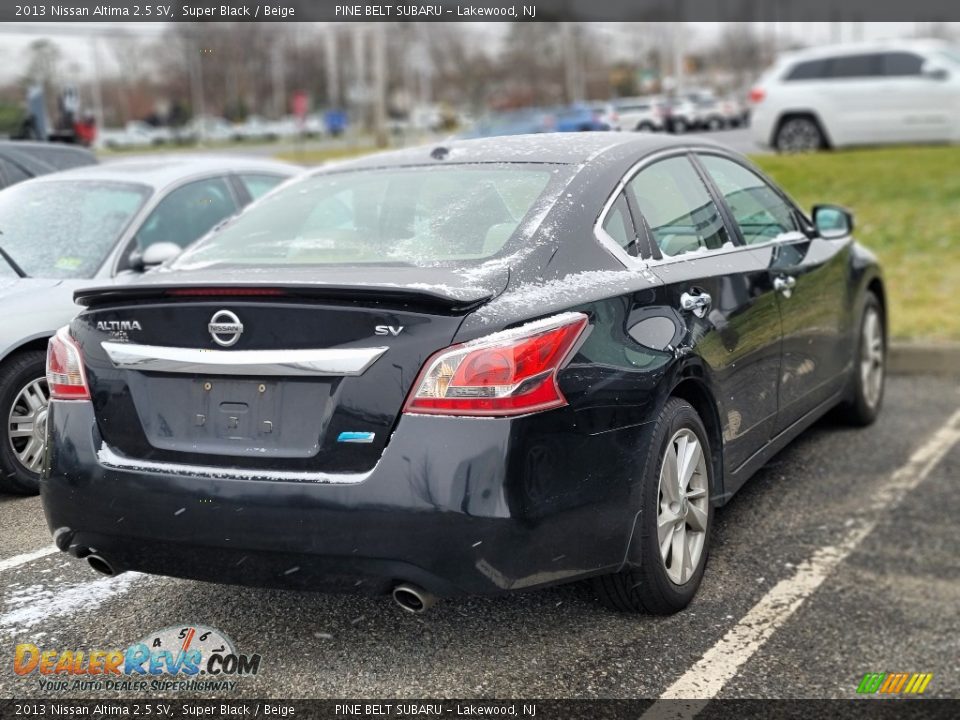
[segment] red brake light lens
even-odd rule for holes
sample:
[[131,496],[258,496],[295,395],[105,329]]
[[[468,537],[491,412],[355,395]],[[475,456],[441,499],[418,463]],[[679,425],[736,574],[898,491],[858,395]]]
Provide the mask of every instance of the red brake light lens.
[[526,414],[563,406],[567,403],[557,384],[556,375],[570,355],[588,325],[587,316],[581,313],[567,313],[445,349],[429,358],[417,380],[404,409],[405,413],[471,416],[508,416]]
[[749,101],[752,103],[760,103],[765,97],[765,90],[760,87],[756,87],[750,90],[749,97]]
[[50,340],[48,344],[46,367],[46,374],[51,399],[66,400],[87,400],[91,398],[85,375],[85,370],[80,349],[70,335],[68,327],[63,327]]

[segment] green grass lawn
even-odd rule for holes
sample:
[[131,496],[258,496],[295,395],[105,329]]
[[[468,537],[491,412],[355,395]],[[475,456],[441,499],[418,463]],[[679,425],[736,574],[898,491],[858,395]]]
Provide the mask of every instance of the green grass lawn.
[[791,194],[807,211],[816,202],[840,204],[854,211],[856,221],[855,238],[878,254],[883,264],[887,286],[892,337],[960,342],[960,313],[955,311],[953,299],[960,284],[960,146],[939,146],[857,150],[793,156],[757,156],[752,159]]

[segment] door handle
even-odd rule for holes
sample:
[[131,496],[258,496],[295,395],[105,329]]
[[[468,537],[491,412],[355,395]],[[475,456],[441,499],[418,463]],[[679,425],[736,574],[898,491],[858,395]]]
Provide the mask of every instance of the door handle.
[[685,311],[689,311],[699,318],[705,317],[710,308],[712,301],[711,296],[705,292],[695,292],[692,294],[685,291],[681,296],[680,301],[681,309]]
[[773,286],[776,292],[780,292],[787,298],[791,297],[792,291],[796,285],[796,278],[792,276],[776,276],[773,281]]

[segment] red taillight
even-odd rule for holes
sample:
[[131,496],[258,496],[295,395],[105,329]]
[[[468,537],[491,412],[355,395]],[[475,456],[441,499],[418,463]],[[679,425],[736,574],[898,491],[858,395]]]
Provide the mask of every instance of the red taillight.
[[587,327],[587,316],[581,313],[566,313],[561,315],[448,348],[436,354],[427,361],[412,390],[404,409],[405,413],[471,416],[507,416],[525,414],[563,406],[567,403],[557,384],[556,375]]
[[764,99],[766,94],[764,89],[760,87],[756,87],[751,89],[748,98],[751,103],[760,103]]
[[66,400],[89,400],[91,396],[86,380],[84,366],[80,349],[70,335],[68,327],[63,327],[50,340],[48,344],[46,367],[46,375],[51,399]]

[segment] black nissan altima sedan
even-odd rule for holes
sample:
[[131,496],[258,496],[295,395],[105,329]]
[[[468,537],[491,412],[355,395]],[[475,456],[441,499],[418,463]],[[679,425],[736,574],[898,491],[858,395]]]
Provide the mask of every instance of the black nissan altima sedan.
[[130,284],[76,292],[85,310],[51,341],[48,355],[49,441],[41,492],[57,546],[109,575],[129,570],[229,583],[389,592],[406,610],[423,611],[440,595],[499,593],[591,578],[602,598],[618,609],[670,614],[689,604],[705,573],[713,515],[763,463],[831,408],[855,425],[872,423],[882,404],[885,363],[885,289],[876,259],[852,239],[853,219],[840,207],[820,204],[808,216],[744,158],[718,145],[653,136],[585,133],[458,141],[367,157],[325,168],[266,195],[163,268]]

